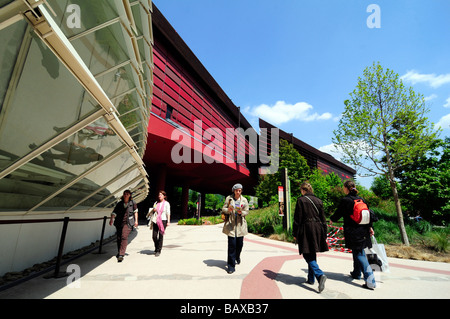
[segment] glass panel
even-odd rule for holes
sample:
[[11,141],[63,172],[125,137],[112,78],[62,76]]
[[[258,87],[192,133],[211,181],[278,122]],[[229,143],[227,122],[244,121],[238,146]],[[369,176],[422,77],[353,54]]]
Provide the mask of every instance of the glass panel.
[[85,63],[94,75],[109,69],[114,66],[129,60],[123,32],[124,31],[119,21],[114,24],[86,35],[71,42]]
[[125,128],[135,125],[140,119],[139,115],[136,113],[140,111],[138,110],[131,112],[128,111],[135,109],[139,106],[137,92],[133,90],[133,92],[122,97],[120,101],[116,106],[120,115],[119,116],[120,121],[121,121]]
[[141,7],[141,5],[137,3],[138,4],[134,5],[131,6],[134,20],[138,32],[138,36],[143,34],[142,29],[141,12],[142,10],[145,14],[145,10]]
[[125,66],[107,73],[102,76],[97,78],[97,80],[103,89],[110,99],[121,94],[126,92],[135,87],[135,85],[132,77],[134,72],[130,64],[125,65]]
[[16,62],[16,61],[22,42],[17,40],[23,38],[27,25],[26,21],[20,21],[0,31],[0,43],[2,44],[0,47],[0,111],[1,111],[4,99]]
[[[101,118],[71,136],[13,172],[6,177],[0,180],[0,208],[11,208],[30,209],[50,195],[87,170],[120,147],[122,143],[118,136],[106,125],[106,121]],[[64,200],[54,200],[51,204],[45,203],[43,207],[69,207],[86,196],[83,190],[88,188],[90,192],[101,187],[96,183],[104,181],[97,175],[93,180],[85,179],[78,184],[85,185],[66,191]],[[131,160],[131,155],[127,155]]]
[[55,20],[66,36],[69,38],[118,17],[118,13],[114,5],[114,1],[108,0],[97,0],[93,1],[79,0],[72,0],[68,1],[58,0],[47,0],[52,9],[56,12],[57,16]]
[[[137,40],[138,45],[139,49],[139,51],[141,59],[142,62],[146,61],[145,50],[144,42],[145,42],[143,38],[141,38]],[[145,73],[144,74],[145,76]],[[145,81],[145,78],[144,79]]]
[[[135,164],[129,152],[124,152],[119,155],[104,165],[103,165],[88,175],[80,181],[58,195],[43,205],[49,207],[60,206],[63,202],[67,207],[71,207],[84,198],[90,195],[121,173],[130,167]],[[88,200],[91,206],[95,204],[111,194],[116,189],[113,182],[113,185],[100,191]]]
[[[78,209],[92,206],[94,205],[109,195],[125,185],[135,178],[140,175],[140,171],[136,168],[136,169],[127,174],[116,181],[100,192],[92,196],[75,208],[75,209],[79,208]],[[119,175],[127,168],[123,164],[120,169],[115,175],[111,174],[111,170],[104,170],[103,172],[104,176],[107,176],[110,180]],[[131,155],[127,152],[125,152],[123,158]],[[117,170],[120,167],[116,166],[112,168]],[[127,160],[127,163],[136,164]],[[89,194],[88,195],[92,194],[92,190]]]
[[100,108],[89,96],[80,84],[56,57],[32,32],[33,37],[23,69],[13,95],[7,104],[3,105],[0,116],[1,121],[0,126],[0,170],[5,168],[14,160],[25,155],[37,146],[57,135],[61,129],[72,125],[87,115]]

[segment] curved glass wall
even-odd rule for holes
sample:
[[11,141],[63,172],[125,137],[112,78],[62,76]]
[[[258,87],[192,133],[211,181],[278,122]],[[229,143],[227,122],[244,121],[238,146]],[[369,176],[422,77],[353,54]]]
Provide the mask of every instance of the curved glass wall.
[[[124,189],[132,189],[135,199],[143,200],[148,192],[148,182],[141,158],[145,150],[150,109],[153,60],[152,56],[151,1],[141,0],[132,2],[119,0],[74,1],[47,0],[48,5],[35,4],[33,13],[21,0],[0,2],[0,101],[0,214],[10,214],[16,211],[74,211],[113,205],[122,194]],[[43,35],[41,23],[48,23],[49,32]]]

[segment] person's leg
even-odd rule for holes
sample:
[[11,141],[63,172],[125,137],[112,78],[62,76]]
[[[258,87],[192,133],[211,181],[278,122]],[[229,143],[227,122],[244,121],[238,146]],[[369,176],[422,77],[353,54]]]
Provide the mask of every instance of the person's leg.
[[[359,272],[355,274],[360,275],[362,271],[364,278],[364,279],[368,288],[372,289],[376,287],[375,277],[374,276],[371,268],[369,264],[366,256],[364,250],[354,250],[352,251],[354,260],[354,265],[355,263],[359,264],[359,268],[355,270]],[[352,275],[352,276],[356,273],[355,272]]]
[[350,272],[351,275],[353,279],[358,279],[358,281],[361,277],[362,270],[360,261],[359,260],[359,254],[362,252],[359,250],[354,250],[353,248],[352,252],[353,260],[353,271]]
[[304,259],[308,266],[308,270],[307,281],[309,284],[314,284],[315,280],[314,271],[310,264],[313,259],[313,258],[312,254],[308,253],[303,253],[303,255]]
[[153,223],[152,228],[153,232],[152,234],[152,238],[154,243],[155,249],[155,253],[158,252],[159,246],[159,238],[158,240],[159,229],[158,225],[155,223]]
[[118,258],[120,254],[121,240],[122,232],[122,228],[116,226],[116,239],[117,249],[117,253],[116,257]]
[[228,238],[228,255],[227,259],[228,273],[231,273],[235,271],[236,250],[236,239],[235,237],[227,236]]
[[318,281],[319,283],[319,292],[323,291],[325,286],[325,282],[327,278],[319,267],[318,263],[317,262],[317,257],[315,252],[311,253],[303,254],[305,260],[308,264],[308,282],[312,284],[314,283],[314,282],[315,277]]
[[125,254],[128,242],[128,237],[132,229],[125,225],[125,226],[122,227],[121,238],[121,242],[120,247],[119,256],[125,256]]
[[318,264],[317,261],[317,257],[315,252],[313,253],[304,253],[303,255],[305,260],[308,264],[308,281],[314,283],[314,278],[318,279],[318,278],[324,274],[322,270],[320,269]]
[[241,259],[240,258],[241,253],[243,248],[243,245],[244,237],[237,237],[236,240],[236,257],[235,262],[236,264],[240,264]]
[[[158,231],[159,234],[157,235],[159,236],[158,243],[158,252],[160,253],[162,249],[163,245],[164,235],[162,233]],[[164,220],[163,223],[164,229],[166,229],[167,225],[167,220]]]

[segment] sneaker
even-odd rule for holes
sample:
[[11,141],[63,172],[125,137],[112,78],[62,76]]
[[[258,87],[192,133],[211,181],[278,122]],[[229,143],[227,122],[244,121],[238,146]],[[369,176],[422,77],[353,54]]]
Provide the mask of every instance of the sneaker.
[[119,255],[117,259],[118,259],[118,262],[122,262],[124,258],[124,256],[120,255]]
[[374,290],[374,287],[369,287],[366,283],[361,286],[364,288],[370,290]]
[[156,252],[155,254],[155,258],[156,257],[160,256],[160,252]]
[[353,273],[355,272],[350,272],[350,276],[354,279],[358,280],[362,278],[359,276],[357,276]]
[[319,284],[319,293],[323,291],[325,287],[325,282],[327,278],[325,275],[323,275],[318,278]]

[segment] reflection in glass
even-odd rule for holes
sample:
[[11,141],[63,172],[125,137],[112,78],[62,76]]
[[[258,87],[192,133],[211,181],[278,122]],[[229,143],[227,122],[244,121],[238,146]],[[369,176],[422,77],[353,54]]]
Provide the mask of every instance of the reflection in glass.
[[0,43],[2,44],[0,47],[0,56],[2,57],[0,61],[0,111],[1,111],[3,103],[6,93],[8,87],[15,67],[17,58],[22,41],[17,41],[17,39],[23,39],[23,35],[24,35],[27,24],[25,21],[20,21],[0,31]]
[[[41,154],[6,177],[0,180],[0,198],[6,194],[11,195],[6,203],[0,200],[0,208],[12,207],[24,209],[29,209],[33,207],[81,174],[100,162],[123,145],[120,139],[108,126],[103,117],[88,125],[65,140],[55,145],[47,151]],[[72,205],[97,189],[112,178],[110,172],[119,173],[135,163],[128,152],[124,152],[104,168],[100,167],[76,184],[55,199],[45,203],[42,207],[65,207],[65,205]],[[104,196],[109,194],[109,190],[106,190],[99,195]],[[63,129],[55,126],[53,130],[58,131]]]
[[0,170],[5,168],[16,159],[25,155],[31,150],[59,134],[54,128],[55,124],[59,127],[69,127],[90,113],[100,108],[92,100],[81,85],[46,46],[37,38],[33,36],[20,79],[7,105],[3,105],[0,116],[2,120],[0,128],[0,154],[4,160],[0,162]]

